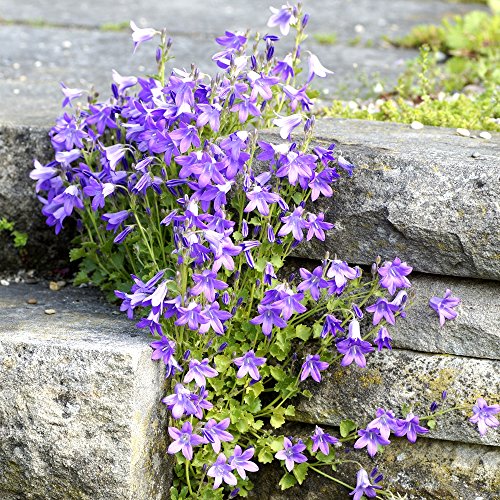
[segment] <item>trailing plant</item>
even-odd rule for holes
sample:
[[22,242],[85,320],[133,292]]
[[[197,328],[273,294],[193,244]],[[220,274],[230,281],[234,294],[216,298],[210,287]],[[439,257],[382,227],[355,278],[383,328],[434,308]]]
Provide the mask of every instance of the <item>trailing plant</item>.
[[3,231],[7,232],[12,239],[12,242],[15,248],[20,249],[24,248],[26,246],[28,239],[28,235],[15,229],[15,224],[3,216],[0,220],[0,232]]
[[[313,142],[314,119],[308,113],[313,104],[308,89],[314,79],[330,73],[313,54],[301,50],[308,18],[299,7],[284,6],[274,10],[267,26],[279,28],[282,36],[295,31],[293,50],[278,57],[276,50],[280,36],[227,32],[216,40],[222,49],[212,57],[221,72],[212,78],[197,68],[166,70],[172,43],[165,31],[131,25],[135,47],[159,35],[158,75],[142,78],[113,74],[112,97],[103,103],[90,96],[89,104],[59,118],[51,133],[56,159],[45,166],[37,162],[32,173],[48,224],[60,232],[67,217],[76,217],[81,232],[70,257],[81,262],[75,283],[90,282],[116,294],[125,313],[154,336],[152,359],[164,364],[171,388],[163,401],[170,412],[168,452],[176,457],[171,499],[246,496],[253,484],[248,474],[258,472],[260,465],[280,460],[285,470],[279,485],[284,489],[303,482],[311,470],[351,489],[355,498],[392,495],[380,487],[381,475],[369,475],[356,461],[336,452],[347,441],[374,456],[392,434],[414,440],[435,425],[438,416],[451,410],[432,408],[427,416],[381,409],[364,428],[349,420],[342,421],[339,438],[318,427],[307,443],[281,434],[284,423],[295,416],[295,397],[311,397],[307,380],[319,383],[331,364],[366,366],[366,355],[392,346],[388,326],[405,315],[411,267],[397,258],[382,264],[378,258],[368,274],[327,253],[321,263],[288,276],[284,262],[297,245],[323,239],[334,225],[314,209],[316,200],[333,196],[332,184],[352,174],[354,166],[330,145],[320,145]],[[431,303],[443,322],[454,317],[459,300],[448,291],[444,298],[433,298]],[[498,425],[494,416],[500,408],[479,400],[473,417],[482,427]],[[335,477],[336,467],[345,461],[359,468],[355,487]],[[63,86],[64,105],[70,105],[83,91]],[[259,134],[259,130],[275,125],[280,137]],[[306,71],[301,66],[301,57],[309,60]]]

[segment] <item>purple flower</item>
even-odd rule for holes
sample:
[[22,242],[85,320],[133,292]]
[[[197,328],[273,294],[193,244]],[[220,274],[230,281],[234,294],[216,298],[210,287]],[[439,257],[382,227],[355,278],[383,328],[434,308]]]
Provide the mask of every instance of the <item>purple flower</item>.
[[337,343],[336,347],[339,352],[345,355],[341,362],[341,366],[349,366],[354,360],[357,365],[363,368],[366,366],[366,360],[364,355],[370,352],[374,351],[374,349],[370,343],[361,339],[359,323],[355,318],[349,325],[349,329],[348,338]]
[[302,241],[303,237],[303,230],[308,228],[308,224],[302,217],[304,209],[300,206],[295,209],[291,215],[280,218],[284,223],[283,227],[279,230],[278,236],[285,236],[291,232],[292,232],[294,239],[298,241]]
[[283,318],[286,322],[295,313],[301,314],[307,310],[305,306],[302,305],[300,301],[304,299],[303,293],[294,294],[291,290],[287,290],[283,298],[273,304],[273,307],[277,307],[281,310]]
[[391,345],[392,339],[386,327],[382,326],[378,331],[376,338],[375,337],[374,342],[378,347],[378,351],[381,351],[384,347],[390,350],[392,350],[392,346]]
[[178,318],[175,322],[175,325],[179,326],[183,325],[187,323],[190,330],[198,330],[201,323],[202,324],[209,323],[209,319],[205,317],[201,310],[201,305],[200,305],[193,301],[188,304],[188,307],[179,307],[178,310],[179,311]]
[[450,289],[447,289],[445,294],[443,298],[437,297],[432,297],[429,303],[430,307],[434,309],[439,316],[440,326],[443,327],[445,323],[446,319],[451,320],[457,317],[458,313],[452,309],[460,304],[460,299],[456,297],[451,296],[452,293]]
[[314,434],[310,437],[313,443],[312,451],[315,452],[319,449],[325,455],[329,455],[329,444],[336,445],[334,444],[340,443],[338,439],[324,432],[323,429],[316,425]]
[[478,426],[478,430],[481,436],[485,435],[487,431],[487,427],[491,427],[494,428],[499,426],[499,420],[493,415],[500,413],[500,405],[497,404],[488,406],[486,401],[482,398],[478,398],[475,405],[473,407],[473,416],[468,420]]
[[217,275],[215,272],[209,270],[205,270],[200,274],[193,274],[192,278],[196,285],[191,289],[191,293],[193,296],[197,296],[203,293],[209,302],[213,302],[215,299],[215,290],[224,290],[229,286],[221,280],[216,279]]
[[286,156],[281,166],[276,173],[276,177],[283,177],[288,176],[289,183],[294,186],[296,185],[298,180],[301,180],[301,186],[305,187],[309,181],[313,178],[313,170],[315,166],[315,156],[308,154],[301,154],[295,151],[289,151]]
[[197,127],[202,127],[208,123],[209,123],[212,130],[216,132],[220,129],[220,114],[222,109],[220,105],[216,104],[212,105],[206,104],[199,104],[198,106],[202,112],[198,116],[196,124]]
[[240,123],[244,123],[247,119],[249,114],[253,116],[259,116],[261,113],[253,101],[250,98],[244,97],[241,100],[231,107],[231,111],[238,112],[238,115]]
[[327,76],[327,74],[333,74],[333,72],[324,67],[319,60],[317,56],[308,51],[309,57],[309,68],[308,83],[316,76],[323,78]]
[[401,263],[400,258],[395,258],[393,262],[385,262],[383,266],[378,271],[382,279],[380,280],[380,284],[383,288],[387,288],[390,294],[393,295],[397,288],[407,288],[411,287],[411,282],[405,277],[412,272],[412,268],[405,263]]
[[359,449],[367,447],[368,454],[372,457],[377,453],[377,449],[378,445],[385,446],[391,443],[390,441],[382,436],[378,428],[372,428],[368,427],[366,430],[362,429],[358,431],[358,435],[360,436],[354,444],[354,449]]
[[273,119],[273,124],[280,127],[280,136],[284,139],[288,139],[290,136],[292,131],[301,124],[302,120],[302,114],[293,114],[289,116]]
[[214,302],[207,306],[202,312],[203,316],[209,320],[208,323],[202,324],[199,329],[199,332],[203,334],[207,332],[210,327],[219,335],[224,335],[224,328],[222,323],[226,321],[233,316],[227,311],[221,310],[218,302]]
[[103,184],[93,178],[89,178],[89,184],[83,188],[83,193],[87,196],[93,198],[91,205],[93,210],[96,211],[100,208],[103,208],[105,204],[105,198],[110,195],[115,191],[116,186],[111,183],[105,183]]
[[373,325],[377,325],[384,318],[389,324],[394,325],[395,323],[395,318],[393,313],[399,310],[399,306],[388,302],[385,298],[379,298],[376,303],[366,307],[366,311],[369,312],[374,313],[373,321]]
[[186,153],[191,146],[198,147],[200,146],[200,141],[196,127],[192,125],[187,125],[183,123],[176,129],[169,134],[171,138],[179,149],[181,153]]
[[419,425],[419,417],[410,412],[406,417],[406,419],[397,419],[397,427],[394,432],[395,436],[401,437],[407,435],[408,440],[413,443],[415,443],[418,434],[426,434],[430,430]]
[[280,76],[281,80],[284,82],[288,81],[288,79],[293,77],[294,75],[293,62],[292,55],[288,54],[282,61],[278,61],[275,67],[273,68],[272,73]]
[[272,27],[279,26],[280,31],[284,36],[288,35],[291,25],[295,25],[297,21],[296,12],[295,8],[287,3],[286,5],[282,5],[281,10],[270,6],[270,9],[273,14],[269,19],[267,25],[268,27]]
[[255,186],[253,190],[245,194],[250,201],[246,207],[245,206],[244,212],[250,212],[257,208],[261,215],[265,216],[269,216],[269,208],[268,203],[277,203],[281,199],[279,195],[267,191],[259,186]]
[[215,39],[218,44],[225,47],[234,49],[238,50],[240,48],[246,43],[247,39],[243,34],[238,32],[234,33],[229,31],[225,31],[225,35],[222,36]]
[[311,240],[314,236],[320,240],[325,242],[325,230],[331,230],[334,226],[333,224],[324,221],[324,214],[320,212],[317,216],[311,213],[308,216],[309,229],[307,235],[307,241]]
[[280,328],[286,327],[286,322],[280,317],[281,309],[274,304],[265,305],[259,304],[258,309],[259,315],[256,317],[250,320],[250,324],[262,324],[262,330],[265,335],[270,335],[274,325]]
[[128,225],[130,226],[125,226],[125,229],[116,236],[113,241],[114,243],[119,244],[123,243],[123,242],[129,234],[135,230],[135,226],[133,225]]
[[200,436],[193,434],[192,422],[186,421],[180,430],[174,427],[169,427],[168,430],[170,435],[174,441],[168,446],[168,454],[174,454],[182,450],[183,455],[187,460],[191,460],[193,456],[193,446],[197,446],[203,443],[204,439]]
[[335,336],[336,332],[342,333],[346,330],[340,325],[343,323],[332,315],[328,314],[325,317],[325,322],[321,334],[321,338],[325,338],[329,332],[331,335]]
[[217,489],[221,484],[224,480],[225,483],[233,486],[237,484],[237,479],[231,471],[232,470],[231,466],[226,463],[227,460],[225,455],[222,452],[218,457],[216,461],[208,470],[207,475],[214,478],[214,484],[213,489]]
[[262,357],[256,357],[254,351],[250,350],[241,357],[233,359],[234,364],[239,367],[237,374],[237,378],[242,378],[248,373],[252,379],[256,381],[260,380],[260,375],[257,367],[262,365],[266,362],[266,358]]
[[150,346],[153,350],[151,357],[152,360],[157,360],[161,359],[165,364],[170,364],[172,357],[175,353],[176,349],[176,345],[174,341],[167,338],[166,336],[162,335],[160,340],[155,341],[150,344]]
[[289,473],[292,471],[296,463],[303,463],[307,461],[307,457],[300,452],[304,451],[306,449],[306,445],[300,439],[296,445],[293,445],[291,441],[286,436],[284,439],[284,450],[279,451],[275,454],[275,458],[285,461],[285,465]]
[[202,431],[204,438],[204,442],[212,445],[213,450],[217,453],[219,453],[221,448],[221,442],[231,442],[234,438],[230,433],[226,431],[230,423],[230,419],[228,418],[222,420],[218,423],[213,419],[208,420],[204,427]]
[[128,88],[136,85],[138,81],[137,77],[131,76],[124,76],[120,75],[117,71],[113,69],[112,72],[113,77],[113,81],[118,85],[118,90],[120,94]]
[[327,272],[327,277],[334,279],[336,287],[340,289],[343,289],[347,283],[347,279],[354,280],[357,276],[357,271],[349,266],[346,262],[339,260],[333,260],[330,265]]
[[197,408],[193,403],[191,398],[192,394],[188,389],[184,388],[183,384],[177,383],[174,389],[174,394],[168,396],[162,399],[162,401],[172,413],[173,419],[179,419],[185,414],[189,415],[197,413]]
[[61,90],[64,95],[64,99],[62,103],[63,108],[68,105],[71,106],[71,102],[75,99],[81,97],[83,93],[83,89],[74,88],[70,88],[66,87],[64,83],[60,81]]
[[194,380],[198,387],[204,387],[206,384],[206,378],[216,377],[218,375],[218,371],[208,365],[209,360],[206,358],[200,361],[194,359],[190,361],[189,365],[189,369],[184,378],[184,383],[188,383]]
[[124,158],[126,151],[122,144],[114,144],[107,147],[103,147],[105,158],[108,160],[110,169],[114,171],[117,164]]
[[296,289],[301,292],[309,290],[312,298],[316,301],[319,299],[321,292],[320,290],[328,287],[328,283],[323,278],[323,269],[321,266],[317,266],[312,273],[305,269],[300,267],[300,274],[303,280]]
[[376,412],[376,418],[370,422],[367,426],[367,428],[376,428],[380,430],[380,434],[383,438],[388,439],[391,431],[395,431],[398,427],[398,422],[393,412],[389,410],[387,411],[379,407]]
[[321,376],[320,371],[325,370],[329,367],[329,364],[320,360],[319,353],[314,355],[307,355],[306,359],[302,366],[301,371],[300,380],[303,381],[310,375],[318,384],[321,380]]
[[275,77],[270,77],[265,75],[261,73],[260,75],[254,71],[249,71],[247,75],[251,82],[252,91],[250,98],[251,100],[255,101],[259,95],[265,100],[269,100],[272,99],[273,95],[271,87],[279,82],[279,78]]
[[158,32],[152,28],[138,28],[136,24],[132,21],[130,21],[130,26],[133,31],[132,35],[132,39],[134,43],[134,53],[139,45],[143,42],[151,40]]
[[241,478],[245,479],[247,478],[246,471],[252,472],[256,472],[260,469],[255,463],[250,461],[254,454],[254,449],[252,446],[243,452],[240,446],[236,445],[232,456],[229,457],[229,465],[233,468],[231,469],[236,469]]
[[129,211],[123,210],[115,213],[106,213],[100,218],[107,222],[106,230],[112,230],[116,231],[117,228],[131,215]]
[[371,484],[369,479],[368,474],[364,469],[360,469],[357,474],[357,481],[356,488],[348,495],[354,495],[352,500],[360,500],[364,494],[365,495],[371,498],[376,497],[376,489],[380,489],[380,487]]

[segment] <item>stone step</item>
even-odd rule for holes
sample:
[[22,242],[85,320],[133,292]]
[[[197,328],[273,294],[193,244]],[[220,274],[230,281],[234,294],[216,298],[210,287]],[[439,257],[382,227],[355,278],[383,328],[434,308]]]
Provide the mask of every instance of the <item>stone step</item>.
[[[394,340],[393,347],[431,353],[436,353],[500,360],[500,283],[496,281],[488,281],[424,275],[420,274],[412,279],[411,305],[407,309],[407,317],[397,321],[396,327],[388,327]],[[452,321],[447,321],[444,327],[440,327],[437,314],[429,305],[429,300],[435,296],[443,297],[446,289],[451,289],[454,296],[461,298],[461,303],[457,308],[458,316]]]
[[[482,437],[468,419],[472,414],[472,407],[478,397],[483,397],[491,404],[498,404],[500,400],[500,361],[435,354],[428,354],[405,350],[392,350],[391,352],[375,353],[367,357],[367,367],[363,369],[354,364],[347,367],[338,366],[328,370],[321,383],[309,383],[312,398],[299,400],[294,420],[302,422],[321,425],[339,425],[341,420],[349,418],[361,425],[365,425],[374,418],[376,410],[380,407],[398,412],[407,404],[419,415],[429,414],[429,407],[434,400],[443,408],[461,404],[470,404],[470,411],[457,411],[440,416],[436,427],[426,438],[500,447],[500,434],[492,430]],[[446,403],[442,404],[441,395],[446,389],[447,393]]]
[[[500,280],[500,179],[496,173],[500,154],[500,134],[494,134],[490,141],[459,136],[451,129],[430,127],[415,131],[403,124],[336,119],[322,119],[317,121],[317,138],[319,142],[336,142],[340,152],[358,166],[352,178],[343,178],[336,184],[334,198],[318,200],[314,210],[323,210],[336,227],[324,243],[317,241],[300,245],[297,250],[300,257],[321,259],[327,250],[352,263],[370,264],[377,255],[392,260],[396,255],[413,266],[415,271],[438,274]],[[0,125],[0,214],[18,223],[19,230],[28,232],[30,236],[24,260],[6,246],[5,235],[0,234],[0,243],[7,248],[6,255],[0,264],[0,270],[21,266],[48,267],[51,255],[45,250],[61,244],[60,258],[68,241],[55,238],[45,226],[29,175],[33,157],[38,157],[40,161],[49,161],[51,154],[45,128]],[[269,140],[277,140],[273,133],[262,133]]]
[[[88,290],[68,288],[58,292],[51,292],[46,285],[13,285],[0,287],[0,309],[2,316],[0,338],[0,498],[7,500],[46,498],[52,500],[65,499],[120,500],[129,499],[152,500],[166,500],[172,465],[167,458],[166,411],[160,401],[164,390],[164,379],[161,366],[151,362],[147,336],[135,328],[132,323],[112,314],[113,309],[103,303],[100,296]],[[38,300],[37,305],[27,305],[29,298]],[[53,316],[43,312],[48,309],[55,309]]]
[[433,127],[416,130],[402,124],[356,120],[322,119],[317,122],[316,135],[318,142],[336,143],[339,152],[358,166],[352,178],[339,180],[332,199],[318,198],[313,210],[323,210],[330,221],[336,223],[336,229],[330,232],[325,242],[314,240],[297,248],[297,254],[306,258],[323,258],[326,249],[349,262],[370,265],[378,254],[391,261],[396,255],[407,262],[417,271],[428,273],[500,280],[500,178],[497,173],[500,157],[500,134],[494,134],[491,141],[460,136],[452,129]]
[[[443,499],[448,500],[497,500],[500,489],[500,482],[498,472],[500,468],[500,450],[486,446],[466,444],[435,440],[419,440],[413,445],[404,439],[392,438],[390,445],[372,459],[368,455],[366,450],[355,450],[351,447],[340,449],[337,456],[341,459],[353,460],[359,462],[369,474],[375,465],[384,478],[380,485],[411,500]],[[285,471],[275,463],[262,468],[250,498],[261,500],[287,500],[291,498],[299,498],[303,500],[347,499],[351,490],[341,486],[311,471],[302,486],[295,486],[285,491],[280,491],[278,484]],[[321,469],[327,474],[332,474],[347,484],[354,486],[358,467],[350,462],[339,466],[337,472],[333,473],[327,466]],[[297,426],[290,434],[305,439],[314,433],[314,426]],[[333,435],[338,435],[338,429],[331,429]]]

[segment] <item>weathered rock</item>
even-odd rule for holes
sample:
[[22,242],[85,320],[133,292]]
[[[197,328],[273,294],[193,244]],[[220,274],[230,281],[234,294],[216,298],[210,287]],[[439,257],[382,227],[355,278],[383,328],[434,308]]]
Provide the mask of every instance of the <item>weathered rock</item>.
[[33,166],[33,159],[37,158],[42,162],[48,162],[52,154],[47,135],[47,128],[24,127],[0,125],[0,216],[15,223],[15,229],[28,234],[27,245],[21,249],[16,249],[10,234],[5,231],[0,231],[0,270],[8,270],[34,267],[40,270],[46,270],[65,267],[68,262],[69,242],[73,233],[71,221],[67,226],[68,231],[64,231],[56,238],[52,229],[47,226],[41,212],[41,205],[36,196],[33,182],[28,175]]
[[[412,278],[412,304],[407,310],[407,318],[398,320],[394,327],[389,327],[394,340],[395,347],[425,352],[441,353],[500,360],[500,283],[493,281],[485,281],[434,276],[419,275]],[[461,303],[456,309],[459,315],[452,321],[447,321],[444,327],[440,327],[437,314],[429,305],[430,298],[434,296],[442,297],[448,288],[452,290],[453,294],[461,299]]]
[[[498,174],[500,134],[493,134],[492,141],[480,141],[459,136],[451,129],[431,127],[416,131],[402,124],[353,120],[325,119],[317,121],[316,134],[318,141],[335,142],[344,156],[358,166],[352,178],[339,180],[332,199],[319,198],[313,209],[324,211],[328,219],[337,224],[324,243],[318,240],[297,247],[298,256],[322,258],[326,249],[353,263],[370,264],[378,254],[388,260],[398,256],[419,271],[437,274],[500,279],[500,178]],[[475,160],[471,155],[479,148],[482,160]]]
[[343,418],[351,418],[363,426],[373,419],[377,408],[381,407],[398,412],[405,405],[410,405],[418,415],[428,414],[431,403],[436,400],[442,409],[441,394],[445,389],[448,394],[446,407],[462,404],[470,405],[471,411],[451,412],[439,417],[437,426],[428,437],[436,439],[500,446],[500,432],[492,430],[482,437],[474,426],[466,419],[472,415],[472,406],[478,397],[484,397],[490,405],[500,402],[500,361],[420,353],[402,350],[372,354],[367,360],[367,367],[363,369],[353,364],[348,367],[338,367],[328,370],[321,384],[311,383],[309,388],[313,395],[310,399],[300,399],[294,419],[302,422],[332,425],[338,425]]
[[[491,447],[433,440],[419,440],[413,445],[404,439],[392,438],[391,443],[383,452],[370,459],[365,450],[357,451],[351,447],[348,451],[343,448],[338,451],[338,458],[358,461],[369,473],[375,465],[384,476],[381,486],[393,492],[408,496],[408,500],[472,500],[476,499],[491,500],[497,499],[500,492],[500,449]],[[351,490],[341,486],[311,471],[303,485],[294,487],[285,491],[280,491],[278,484],[285,470],[274,463],[263,467],[255,481],[255,488],[250,497],[262,500],[284,500],[292,498],[299,498],[304,500],[347,499]],[[354,487],[358,468],[351,462],[339,466],[337,472],[333,472],[327,467],[323,467],[323,471]],[[313,433],[313,428],[306,426],[294,429],[293,435],[305,438]],[[332,429],[334,435],[338,435],[338,431]]]
[[[43,286],[13,285],[0,289],[0,309],[2,313],[0,332],[0,472],[0,497],[4,499],[84,499],[121,500],[125,499],[160,500],[167,498],[171,467],[166,452],[166,411],[160,401],[165,387],[161,366],[151,362],[148,340],[138,333],[131,323],[111,315],[109,307],[104,306],[96,295],[79,290],[50,291]],[[37,305],[26,305],[27,297],[37,297]],[[56,309],[55,315],[46,316],[43,311],[48,308]]]

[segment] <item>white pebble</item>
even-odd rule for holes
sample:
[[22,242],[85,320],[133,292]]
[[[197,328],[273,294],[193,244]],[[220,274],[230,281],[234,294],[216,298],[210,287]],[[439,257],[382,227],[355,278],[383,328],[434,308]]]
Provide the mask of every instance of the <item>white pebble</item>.
[[3,286],[9,286],[10,284],[8,280],[2,279],[1,278],[0,283]]
[[470,134],[469,130],[462,128],[457,128],[456,131],[457,134],[465,137],[469,137],[470,135]]
[[424,127],[424,126],[421,122],[417,121],[413,121],[411,124],[411,128],[417,130],[423,129]]
[[46,315],[52,315],[56,313],[57,312],[53,309],[45,309],[44,312]]
[[492,137],[492,136],[489,132],[485,131],[483,131],[479,133],[479,137],[486,140],[490,140]]

